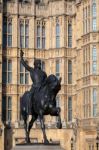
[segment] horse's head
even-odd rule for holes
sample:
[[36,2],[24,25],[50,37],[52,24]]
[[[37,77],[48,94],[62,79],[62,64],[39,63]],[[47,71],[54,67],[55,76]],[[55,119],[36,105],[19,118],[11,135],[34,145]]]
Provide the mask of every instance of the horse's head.
[[56,95],[61,88],[61,78],[58,79],[55,75],[51,74],[53,75],[49,75],[47,79],[47,83],[49,88],[51,92],[55,92]]

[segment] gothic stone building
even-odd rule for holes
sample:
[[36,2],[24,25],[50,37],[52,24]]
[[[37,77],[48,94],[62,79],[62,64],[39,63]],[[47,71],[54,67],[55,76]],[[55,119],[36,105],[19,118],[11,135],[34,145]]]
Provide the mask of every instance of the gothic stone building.
[[[99,107],[99,103],[98,99],[99,95],[99,51],[98,53],[99,45],[99,0],[26,0],[0,0],[0,70],[0,138],[0,150],[9,150],[17,143],[24,141],[25,135],[23,128],[23,122],[20,113],[20,98],[25,91],[30,89],[32,83],[28,72],[20,63],[20,48],[22,48],[24,52],[24,57],[29,65],[33,67],[34,58],[40,58],[42,61],[42,67],[47,73],[47,75],[54,74],[58,77],[62,77],[62,87],[57,97],[57,106],[61,106],[62,129],[60,130],[56,128],[57,117],[45,117],[47,135],[49,140],[51,139],[55,142],[59,141],[64,150],[96,150],[96,137],[99,133],[99,127],[98,129],[99,121],[98,117]],[[34,126],[31,132],[31,142],[42,142],[42,135],[39,120],[34,125]]]

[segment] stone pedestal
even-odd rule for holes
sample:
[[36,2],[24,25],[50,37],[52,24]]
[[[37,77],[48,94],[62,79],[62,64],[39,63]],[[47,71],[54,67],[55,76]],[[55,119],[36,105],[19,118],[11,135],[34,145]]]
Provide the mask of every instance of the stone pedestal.
[[56,145],[52,144],[46,145],[40,144],[37,144],[33,145],[17,145],[11,150],[64,150],[64,149],[60,147],[62,146],[55,144]]

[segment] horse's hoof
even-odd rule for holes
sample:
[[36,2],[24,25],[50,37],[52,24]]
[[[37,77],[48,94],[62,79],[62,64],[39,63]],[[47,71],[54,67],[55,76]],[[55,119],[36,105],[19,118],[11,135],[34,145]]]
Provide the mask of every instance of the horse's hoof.
[[44,144],[49,144],[49,142],[46,138],[46,140],[44,140]]
[[30,144],[31,142],[29,139],[27,143]]
[[57,123],[57,127],[58,129],[62,129],[62,123]]
[[26,137],[26,143],[29,144],[31,143],[30,139],[27,139]]

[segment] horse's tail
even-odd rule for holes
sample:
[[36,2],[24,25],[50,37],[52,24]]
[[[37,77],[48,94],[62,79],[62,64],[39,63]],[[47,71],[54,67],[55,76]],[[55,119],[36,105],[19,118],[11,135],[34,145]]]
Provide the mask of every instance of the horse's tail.
[[21,105],[20,110],[21,108],[21,114],[23,118],[26,117],[27,118],[29,114],[29,104],[30,106],[29,101],[30,97],[30,93],[28,92],[29,91],[25,92],[23,96],[21,98],[20,107]]

